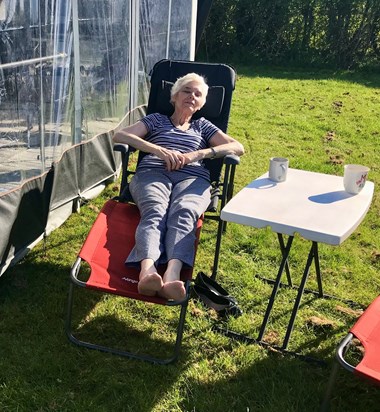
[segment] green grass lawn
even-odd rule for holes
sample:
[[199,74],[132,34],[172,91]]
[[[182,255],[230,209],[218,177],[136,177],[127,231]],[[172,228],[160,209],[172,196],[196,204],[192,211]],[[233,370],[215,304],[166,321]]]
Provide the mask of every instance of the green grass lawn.
[[[101,196],[84,206],[48,238],[45,246],[41,243],[22,261],[0,278],[0,411],[242,411],[317,411],[323,397],[333,361],[335,346],[362,312],[337,300],[327,300],[304,295],[288,349],[326,360],[327,366],[320,366],[253,345],[238,342],[213,331],[215,324],[256,338],[271,289],[255,275],[273,277],[279,265],[277,238],[269,229],[257,229],[230,224],[222,244],[218,280],[237,299],[245,314],[241,318],[222,321],[195,301],[189,303],[182,353],[177,363],[167,366],[159,366],[76,347],[67,341],[64,331],[65,309],[70,269],[91,225],[105,200],[117,194],[117,184],[108,187]],[[236,192],[267,170],[270,156],[287,156],[292,167],[342,176],[344,163],[360,163],[371,167],[369,179],[375,183],[375,194],[368,214],[355,233],[339,247],[320,245],[321,271],[326,292],[367,305],[379,294],[380,242],[379,198],[377,188],[380,178],[378,140],[380,136],[380,76],[342,72],[292,70],[277,68],[238,68],[238,77],[228,132],[242,142],[246,149],[236,175]],[[111,296],[106,297],[80,291],[76,295],[75,319],[81,336],[122,347],[126,344],[134,348],[164,352],[175,334],[162,323],[174,324],[176,311]],[[342,370],[332,400],[332,411],[379,411],[379,391]],[[265,338],[275,345],[281,343],[295,296],[295,291],[283,289],[279,292]],[[205,221],[195,270],[210,273],[214,254],[215,222]],[[290,262],[296,284],[300,277],[309,246],[308,242],[296,235]],[[317,287],[313,269],[307,287]]]

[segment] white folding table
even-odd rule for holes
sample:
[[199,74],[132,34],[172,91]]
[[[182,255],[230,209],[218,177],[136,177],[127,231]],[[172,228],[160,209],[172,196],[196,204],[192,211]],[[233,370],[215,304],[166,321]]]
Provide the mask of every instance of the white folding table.
[[[282,275],[285,269],[290,285],[291,280],[287,261],[295,233],[312,242],[310,250],[300,284],[297,288],[298,292],[281,349],[286,350],[292,331],[311,265],[314,260],[316,269],[319,292],[319,296],[323,296],[322,284],[319,267],[318,246],[319,242],[332,245],[339,245],[353,233],[365,216],[370,206],[374,190],[374,183],[368,181],[360,193],[355,196],[344,191],[343,177],[289,168],[286,182],[277,183],[269,180],[267,173],[254,180],[233,197],[225,206],[221,213],[222,220],[259,228],[270,227],[278,236],[282,254],[282,258],[278,272],[259,333],[257,341],[262,341],[267,323],[280,285]],[[288,239],[285,246],[283,235],[287,235]]]

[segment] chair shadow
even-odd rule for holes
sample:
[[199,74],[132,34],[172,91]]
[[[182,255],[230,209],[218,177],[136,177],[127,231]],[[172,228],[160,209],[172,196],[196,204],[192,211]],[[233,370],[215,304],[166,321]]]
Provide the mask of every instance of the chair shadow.
[[[93,405],[95,395],[99,408],[93,410],[153,410],[157,400],[165,394],[187,367],[187,363],[190,356],[185,339],[182,345],[178,361],[172,365],[160,366],[141,361],[88,349],[72,344],[65,335],[64,329],[70,268],[68,265],[59,265],[47,262],[34,263],[31,253],[26,259],[7,271],[0,279],[0,304],[1,322],[0,345],[3,355],[0,361],[0,382],[6,382],[9,389],[18,384],[24,385],[23,393],[25,397],[31,396],[42,411],[44,403],[50,400],[53,405],[61,395],[72,393],[72,410],[76,410],[75,401]],[[102,300],[102,294],[98,292],[89,293],[81,288],[76,288],[74,299],[75,311],[73,315],[74,326],[80,324],[79,332],[82,338],[98,339],[100,343],[122,346],[124,342],[139,351],[152,350],[156,355],[165,354],[171,343],[171,335],[167,338],[164,330],[157,334],[161,337],[152,336],[150,325],[144,333],[132,325],[127,332],[125,327],[130,325],[129,320],[124,318],[121,306],[125,301],[147,306],[147,304],[123,298],[117,304],[116,311],[123,319],[108,313],[92,316],[94,311]],[[123,382],[121,393],[115,392],[115,382]],[[102,387],[100,391],[95,390],[90,382]],[[130,317],[136,316],[131,308],[127,308]],[[161,313],[151,315],[153,322]],[[125,404],[130,405],[130,409],[123,409]],[[148,378],[153,370],[154,378]],[[169,329],[174,324],[169,320]],[[43,390],[49,386],[49,393]],[[107,409],[104,405],[108,405],[112,409]],[[3,399],[0,395],[0,404]]]
[[[160,358],[167,358],[171,356],[175,340],[175,334],[170,338],[171,342],[163,339],[153,337],[147,330],[141,331],[126,321],[121,321],[112,315],[99,315],[95,318],[90,320],[75,331],[75,336],[82,340],[123,351],[129,351],[141,355],[146,354]],[[162,336],[168,336],[168,334],[162,333]]]

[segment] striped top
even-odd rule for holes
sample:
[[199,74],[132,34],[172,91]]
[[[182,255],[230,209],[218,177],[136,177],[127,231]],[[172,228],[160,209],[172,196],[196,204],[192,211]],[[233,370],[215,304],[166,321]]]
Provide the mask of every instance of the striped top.
[[[170,150],[175,150],[182,153],[187,153],[203,149],[210,147],[209,140],[220,129],[203,117],[195,120],[191,120],[189,129],[184,131],[175,127],[171,120],[168,116],[157,113],[153,113],[141,119],[148,131],[144,139],[149,142]],[[192,176],[205,178],[210,181],[209,171],[204,165],[204,161],[196,161],[183,167],[180,171]],[[150,169],[166,169],[166,165],[164,161],[149,152],[139,163],[137,170]]]

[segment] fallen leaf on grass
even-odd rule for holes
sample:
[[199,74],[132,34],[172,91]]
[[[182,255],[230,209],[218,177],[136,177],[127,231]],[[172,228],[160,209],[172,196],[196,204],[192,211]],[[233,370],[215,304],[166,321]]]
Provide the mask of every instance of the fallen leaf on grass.
[[200,317],[204,316],[204,312],[198,308],[196,307],[192,307],[190,310],[191,315],[195,316],[196,317]]
[[334,164],[335,165],[343,164],[344,162],[344,161],[341,157],[340,155],[334,155],[336,156],[331,155],[329,159],[330,159],[330,163]]
[[190,313],[196,317],[201,317],[205,316],[205,311],[200,308],[196,306],[193,300],[192,299],[189,303],[189,307],[188,309]]
[[89,209],[95,211],[93,212],[99,213],[100,211],[100,209],[96,206],[92,204],[89,204],[88,207]]
[[277,332],[273,331],[270,332],[266,334],[265,335],[263,340],[269,344],[272,345],[279,345],[279,335]]
[[325,136],[324,139],[325,142],[334,140],[335,138],[335,132],[333,131],[328,131]]
[[330,320],[325,318],[321,318],[316,316],[313,316],[308,319],[307,319],[306,323],[310,326],[317,329],[333,329],[336,325],[336,323]]
[[349,308],[343,307],[339,305],[338,305],[334,308],[338,311],[346,314],[351,315],[357,318],[361,316],[363,312],[364,311],[360,309],[356,310]]
[[373,262],[377,262],[380,261],[380,251],[374,251],[372,254],[372,258]]
[[353,338],[351,342],[354,347],[355,345],[356,350],[358,350],[363,356],[365,352],[365,350],[362,344],[359,339],[355,338]]

